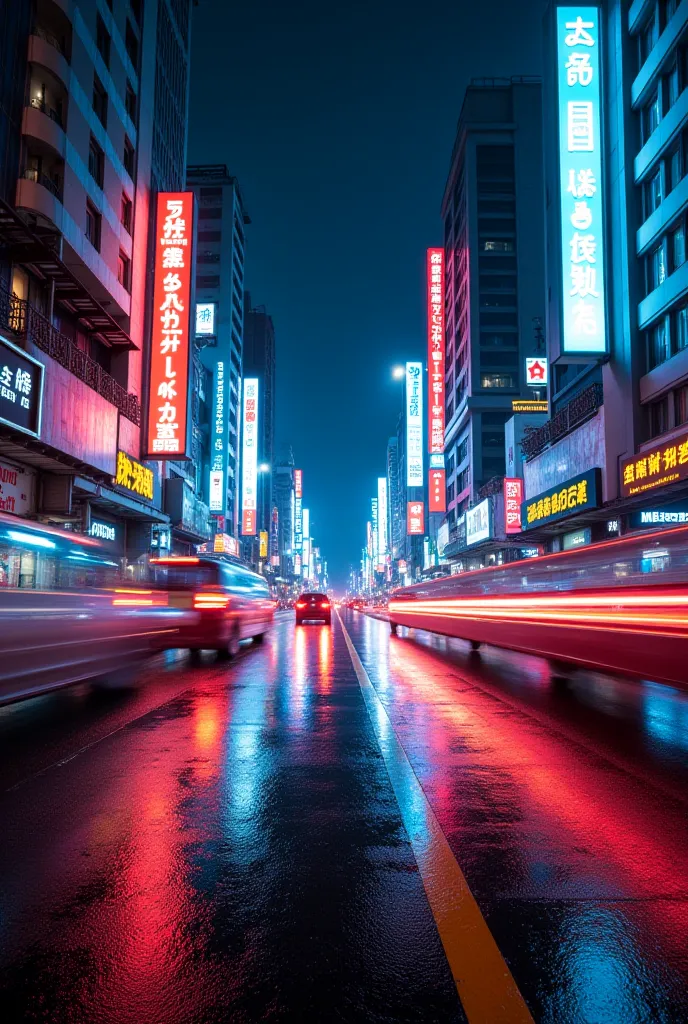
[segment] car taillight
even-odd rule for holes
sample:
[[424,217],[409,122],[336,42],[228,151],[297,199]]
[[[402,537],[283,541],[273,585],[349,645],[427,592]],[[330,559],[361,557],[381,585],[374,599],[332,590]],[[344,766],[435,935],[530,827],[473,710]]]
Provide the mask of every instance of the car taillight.
[[304,608],[307,606],[307,602],[300,601],[296,603],[296,608]]
[[321,607],[322,609],[326,609],[330,607],[330,606],[329,602],[326,601],[321,603]]
[[194,595],[193,607],[198,610],[217,609],[227,609],[230,599],[228,595],[217,592],[199,592]]

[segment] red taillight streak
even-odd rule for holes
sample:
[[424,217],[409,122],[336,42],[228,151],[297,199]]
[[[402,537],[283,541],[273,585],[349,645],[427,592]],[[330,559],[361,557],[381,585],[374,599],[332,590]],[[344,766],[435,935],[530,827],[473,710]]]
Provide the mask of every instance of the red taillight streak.
[[168,565],[185,564],[199,564],[200,560],[198,557],[188,556],[180,556],[178,557],[174,557],[150,558],[150,564]]
[[324,609],[328,609],[330,606],[328,602],[322,602],[321,604],[321,608]]
[[154,602],[153,598],[131,597],[133,598],[113,598],[112,603],[113,606],[152,606]]
[[296,604],[296,608],[304,608],[307,606],[306,602],[297,602]]
[[194,595],[194,608],[198,610],[217,609],[226,609],[229,604],[230,596],[212,592],[207,593],[199,593]]

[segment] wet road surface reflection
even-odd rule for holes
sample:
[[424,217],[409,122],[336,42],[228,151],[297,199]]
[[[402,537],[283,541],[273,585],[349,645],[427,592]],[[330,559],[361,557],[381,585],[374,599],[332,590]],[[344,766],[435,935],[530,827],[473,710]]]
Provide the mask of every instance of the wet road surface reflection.
[[[390,638],[386,623],[348,612],[342,618],[378,697],[365,700],[340,625],[294,627],[293,615],[282,615],[263,646],[247,645],[229,667],[208,655],[197,668],[175,655],[150,665],[136,694],[98,695],[82,686],[0,711],[0,1020],[88,1024],[207,1024],[264,1021],[464,1021],[464,1015],[408,836],[422,849],[428,827],[427,801],[535,1020],[549,1024],[640,1024],[688,1020],[688,697],[669,688],[581,674],[565,686],[553,685],[545,662],[489,649],[473,655],[463,643],[416,633]],[[400,743],[419,783],[392,787],[385,759]]]

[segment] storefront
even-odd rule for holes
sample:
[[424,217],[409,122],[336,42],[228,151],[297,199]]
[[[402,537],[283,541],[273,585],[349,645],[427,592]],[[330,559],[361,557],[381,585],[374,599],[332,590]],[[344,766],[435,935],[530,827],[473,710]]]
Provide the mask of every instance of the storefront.
[[656,531],[688,524],[688,433],[683,433],[659,445],[649,446],[632,458],[623,461],[620,467],[620,490],[624,500],[623,531]]
[[523,500],[521,507],[521,517],[522,537],[532,536],[534,540],[542,541],[545,550],[551,552],[572,550],[609,537],[609,526],[602,510],[602,474],[600,468],[594,468]]

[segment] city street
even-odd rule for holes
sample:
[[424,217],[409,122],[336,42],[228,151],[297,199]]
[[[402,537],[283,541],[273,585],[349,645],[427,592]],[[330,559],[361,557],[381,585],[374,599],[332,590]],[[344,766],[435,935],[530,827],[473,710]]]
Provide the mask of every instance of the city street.
[[174,652],[148,665],[135,692],[95,691],[84,684],[0,709],[0,1004],[3,1020],[106,1024],[208,1024],[273,1020],[544,1022],[549,1024],[679,1022],[688,1018],[688,695],[670,688],[583,673],[553,682],[546,661],[418,632],[391,637],[385,621],[344,610],[331,626],[294,626],[293,612],[281,612],[262,646],[246,643],[232,664],[206,654],[198,667]]

